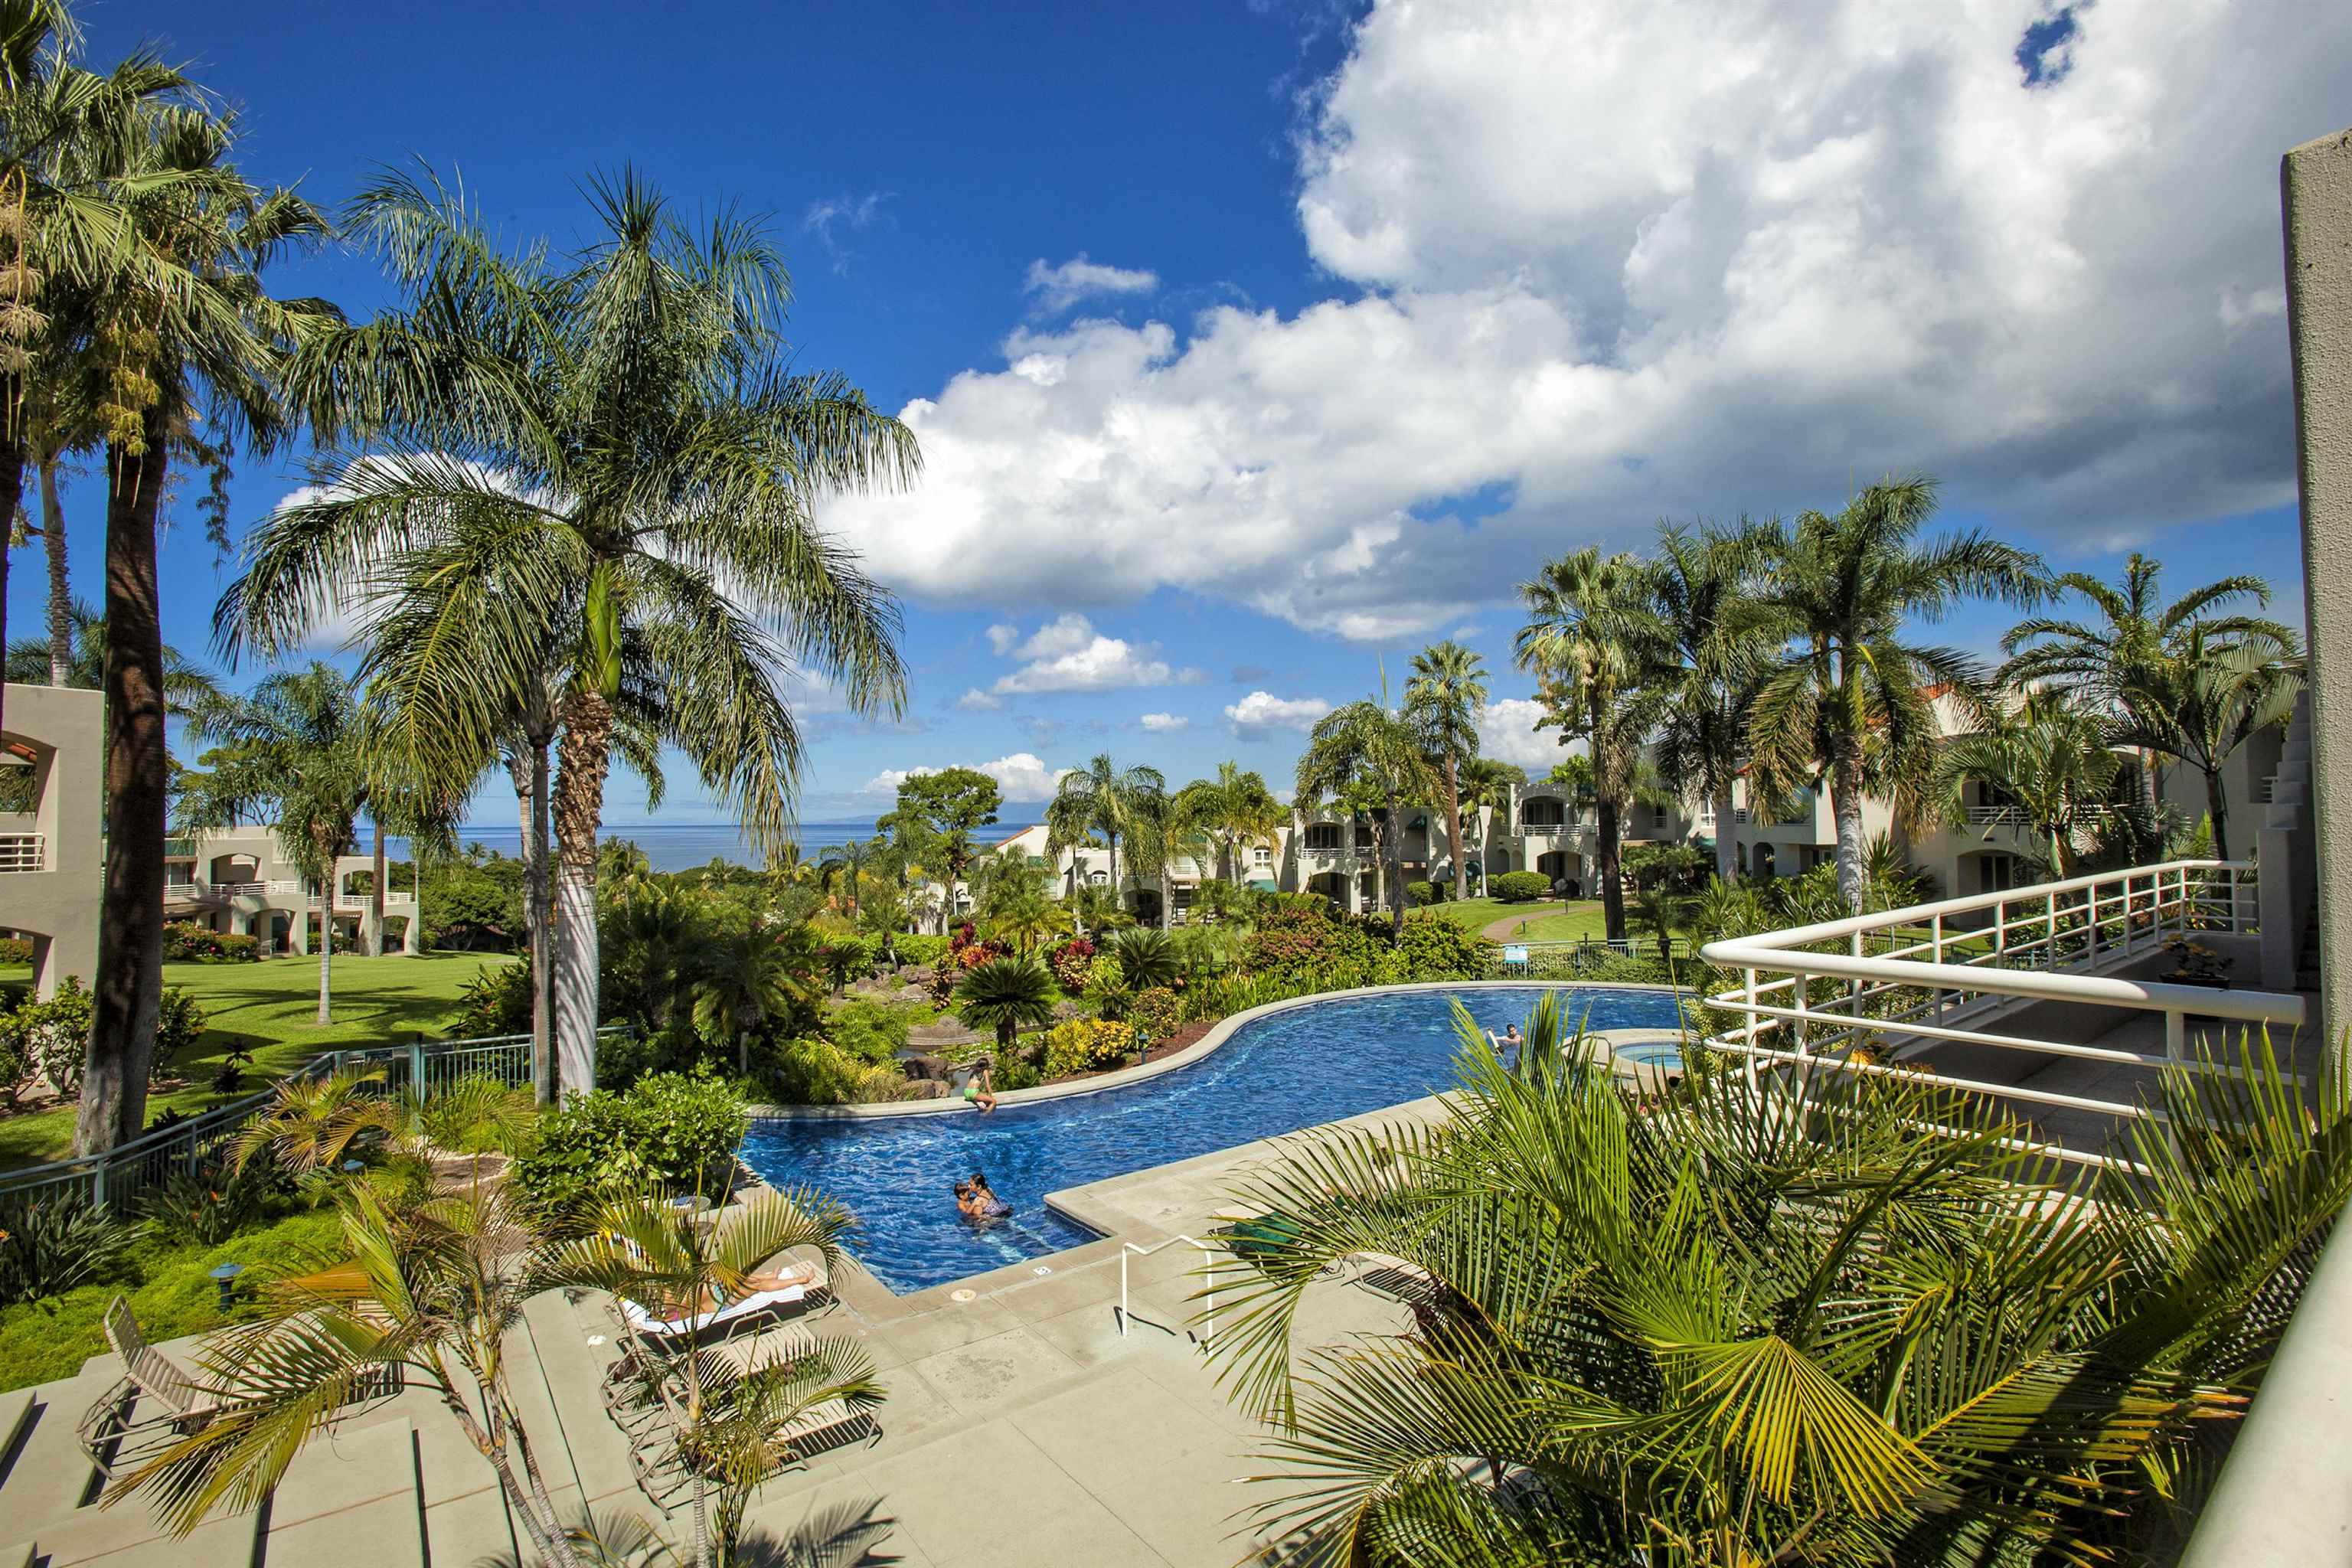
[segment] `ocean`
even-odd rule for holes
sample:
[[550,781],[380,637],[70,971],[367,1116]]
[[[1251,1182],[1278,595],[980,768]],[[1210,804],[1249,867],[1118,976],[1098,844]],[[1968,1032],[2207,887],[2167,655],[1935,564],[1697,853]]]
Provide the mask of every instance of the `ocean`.
[[[630,839],[644,850],[654,871],[671,872],[706,865],[715,858],[754,868],[761,864],[734,824],[606,823],[602,831],[603,840]],[[874,837],[877,826],[873,818],[800,823],[793,835],[806,858],[815,859],[825,847]],[[477,843],[513,858],[520,852],[520,829],[517,824],[472,824],[460,828],[457,837],[460,847]],[[982,844],[998,843],[1032,826],[1027,821],[1006,821],[978,830],[973,837]],[[408,858],[405,840],[387,838],[387,856],[397,860]],[[362,836],[361,852],[365,853],[366,839]]]

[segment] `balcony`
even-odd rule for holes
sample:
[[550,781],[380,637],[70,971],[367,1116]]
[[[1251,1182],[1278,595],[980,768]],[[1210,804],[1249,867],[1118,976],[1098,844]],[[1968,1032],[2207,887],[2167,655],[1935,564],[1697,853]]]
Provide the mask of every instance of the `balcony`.
[[37,873],[47,869],[47,837],[39,833],[0,833],[0,874],[16,873]]

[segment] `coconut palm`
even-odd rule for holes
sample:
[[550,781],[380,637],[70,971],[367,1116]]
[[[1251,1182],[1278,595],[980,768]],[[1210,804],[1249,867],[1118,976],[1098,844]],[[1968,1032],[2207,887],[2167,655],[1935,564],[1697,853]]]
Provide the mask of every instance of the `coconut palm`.
[[2179,657],[2165,659],[2143,675],[2137,712],[2127,719],[2118,739],[2177,757],[2199,772],[2204,780],[2216,858],[2229,858],[2227,797],[2221,776],[2228,761],[2261,730],[2285,724],[2305,687],[2302,649],[2293,634],[2257,630],[2234,634],[2200,626],[2185,637]]
[[1768,524],[1754,538],[1767,574],[1763,599],[1788,628],[1793,643],[1765,679],[1749,712],[1753,783],[1763,798],[1781,798],[1826,778],[1836,823],[1838,880],[1853,911],[1860,913],[1865,893],[1864,803],[1871,795],[1887,801],[1900,823],[1916,824],[1929,805],[1940,732],[1932,704],[1938,694],[1980,725],[1992,718],[1978,663],[1954,649],[1905,641],[1906,621],[1937,621],[1962,602],[1980,597],[2029,606],[2044,592],[2041,563],[2031,553],[1972,530],[1923,542],[1919,536],[1936,507],[1936,484],[1923,476],[1883,479],[1856,495],[1836,517],[1808,510],[1789,526]]
[[1433,797],[1438,780],[1427,756],[1420,726],[1388,705],[1384,683],[1381,693],[1336,709],[1315,724],[1296,772],[1296,802],[1302,810],[1314,811],[1329,799],[1355,811],[1370,824],[1382,894],[1391,913],[1392,935],[1402,935],[1404,914],[1402,881],[1402,812],[1407,804]]
[[1052,1021],[1055,991],[1054,980],[1043,963],[1033,957],[999,957],[982,963],[965,973],[955,992],[956,1010],[967,1024],[994,1030],[999,1052],[1009,1052],[1020,1027],[1042,1026]]
[[[2269,605],[2271,585],[2257,574],[2234,574],[2203,584],[2166,605],[2161,598],[2161,563],[2134,552],[2115,584],[2076,571],[2055,577],[2055,589],[2082,596],[2099,617],[2097,623],[2040,616],[2022,621],[2004,637],[2001,647],[2010,657],[1999,674],[2003,685],[2049,684],[2078,693],[2111,721],[2146,719],[2168,667],[2179,664],[2200,632],[2210,645],[2259,631],[2285,642],[2294,635],[2278,622],[2230,608],[2248,600],[2258,609]],[[2153,748],[2144,748],[2138,782],[2143,807],[2152,820],[2161,811]]]
[[1546,716],[1538,727],[1559,728],[1563,739],[1584,739],[1597,802],[1595,861],[1608,939],[1621,942],[1626,933],[1622,868],[1623,814],[1634,798],[1641,748],[1657,714],[1657,694],[1649,683],[1665,640],[1653,602],[1648,571],[1631,554],[1602,555],[1595,546],[1549,562],[1536,578],[1519,585],[1530,618],[1514,639],[1518,667],[1538,673]]
[[757,930],[728,931],[709,939],[692,965],[688,982],[693,1024],[706,1037],[734,1040],[739,1075],[749,1075],[749,1044],[752,1036],[800,1010],[813,1013],[822,1005],[823,994],[790,947],[771,932]]
[[1215,778],[1192,780],[1177,792],[1173,801],[1177,816],[1188,830],[1206,836],[1215,847],[1216,875],[1229,881],[1244,878],[1243,850],[1274,843],[1287,815],[1257,772],[1242,769],[1236,762],[1219,763]]
[[452,754],[462,767],[490,752],[537,693],[556,683],[554,1029],[564,1095],[593,1089],[597,1016],[596,845],[618,714],[633,687],[763,856],[785,842],[803,762],[803,735],[782,691],[803,674],[831,681],[854,713],[897,714],[905,701],[896,603],[813,518],[822,495],[910,480],[919,462],[912,435],[838,375],[793,370],[781,331],[789,280],[761,229],[729,215],[696,234],[643,177],[628,171],[588,186],[596,237],[559,265],[540,249],[504,254],[464,204],[426,176],[385,175],[353,201],[350,226],[379,249],[412,302],[404,314],[314,340],[288,372],[291,393],[352,435],[321,466],[320,488],[257,529],[215,625],[229,649],[269,656],[308,636],[330,604],[358,598],[375,616],[404,616],[442,634],[401,638],[402,658],[371,667],[372,679],[414,693],[390,742],[424,761]]
[[372,799],[372,742],[348,680],[332,667],[315,660],[304,668],[269,676],[248,694],[207,704],[190,721],[191,735],[214,744],[183,777],[176,816],[182,833],[230,827],[247,821],[271,821],[287,858],[316,886],[320,932],[318,1025],[330,1024],[337,858],[352,850],[358,819]]
[[2106,722],[2059,692],[2048,689],[2031,692],[1983,731],[1950,738],[1942,743],[1935,785],[1952,821],[1966,823],[1964,788],[1971,779],[1984,784],[2018,813],[2040,847],[2051,878],[2062,880],[2074,873],[2076,840],[2112,809],[2122,768]]
[[1475,757],[1465,762],[1459,770],[1462,804],[1471,812],[1472,839],[1480,848],[1481,894],[1485,889],[1488,813],[1500,814],[1507,822],[1516,791],[1523,791],[1528,783],[1525,770],[1516,764],[1484,757]]
[[1479,742],[1478,723],[1488,697],[1482,657],[1451,639],[1428,647],[1413,656],[1403,694],[1404,716],[1422,730],[1424,748],[1439,762],[1442,771],[1453,864],[1454,897],[1458,902],[1469,897],[1462,825],[1462,767],[1475,757]]
[[[1276,1425],[1266,1453],[1265,1532],[1310,1542],[1300,1560],[1314,1564],[1736,1563],[2101,1562],[2198,1479],[2197,1432],[2240,1413],[2352,1181],[2352,1166],[2329,1155],[2352,1129],[2343,1075],[2332,1072],[2314,1113],[2258,1047],[2240,1058],[2247,1080],[2179,1069],[2165,1074],[2166,1122],[2138,1123],[2129,1164],[2088,1176],[2013,1139],[2027,1131],[1987,1099],[1900,1078],[1696,1076],[1664,1113],[1643,1110],[1605,1070],[1570,1067],[1531,1040],[1515,1074],[1458,1008],[1463,1084],[1433,1128],[1328,1131],[1255,1172],[1233,1195],[1250,1226],[1249,1268],[1218,1278],[1215,1346],[1229,1390]],[[1362,1255],[1402,1258],[1425,1282],[1410,1334],[1301,1344],[1297,1308],[1328,1266]]]
[[[46,683],[85,689],[100,689],[103,684],[107,645],[105,621],[94,607],[78,600],[70,605],[67,619],[69,652],[60,672],[50,638],[20,638],[6,648],[5,680],[25,684]],[[166,644],[162,648],[163,689],[168,710],[173,717],[186,718],[205,700],[217,697],[221,689],[215,676]]]
[[1770,605],[1756,595],[1752,530],[1745,526],[1733,533],[1663,524],[1648,575],[1656,619],[1663,634],[1651,678],[1664,692],[1652,761],[1685,803],[1712,805],[1716,824],[1716,875],[1729,880],[1738,874],[1734,789],[1747,757],[1749,705],[1785,635]]
[[1049,858],[1057,858],[1069,848],[1100,840],[1108,849],[1109,885],[1116,893],[1119,886],[1118,854],[1119,843],[1147,826],[1148,816],[1166,794],[1165,777],[1157,770],[1144,765],[1119,766],[1108,753],[1098,753],[1084,767],[1063,775],[1046,809]]

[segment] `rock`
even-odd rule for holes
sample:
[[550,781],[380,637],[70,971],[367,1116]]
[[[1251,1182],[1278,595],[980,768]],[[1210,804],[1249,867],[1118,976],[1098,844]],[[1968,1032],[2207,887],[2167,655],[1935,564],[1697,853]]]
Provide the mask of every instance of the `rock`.
[[950,1065],[942,1058],[918,1054],[902,1058],[899,1064],[900,1069],[909,1080],[943,1082],[950,1070]]

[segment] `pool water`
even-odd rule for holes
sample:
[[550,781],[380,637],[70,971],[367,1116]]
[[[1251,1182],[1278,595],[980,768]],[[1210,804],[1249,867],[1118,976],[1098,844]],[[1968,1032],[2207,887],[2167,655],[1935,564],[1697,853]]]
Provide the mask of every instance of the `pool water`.
[[[1591,1029],[1677,1026],[1675,1000],[1663,991],[1531,986],[1349,997],[1283,1011],[1246,1026],[1206,1059],[1127,1087],[1031,1104],[884,1119],[762,1120],[754,1123],[740,1152],[746,1163],[773,1186],[809,1184],[846,1205],[860,1222],[848,1248],[894,1292],[915,1291],[1096,1240],[1095,1234],[1046,1206],[1045,1194],[1402,1103],[1451,1086],[1457,1044],[1449,1004],[1459,998],[1484,1029],[1524,1022],[1539,994],[1560,989],[1565,1021],[1583,1020]],[[979,1170],[1013,1210],[1010,1218],[978,1226],[956,1211],[951,1185]]]
[[1679,1071],[1682,1066],[1682,1058],[1678,1046],[1662,1043],[1642,1043],[1617,1047],[1614,1053],[1616,1058],[1642,1066],[1671,1071]]

